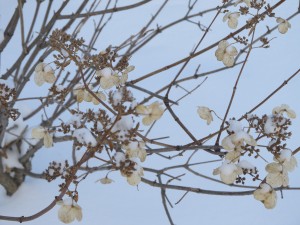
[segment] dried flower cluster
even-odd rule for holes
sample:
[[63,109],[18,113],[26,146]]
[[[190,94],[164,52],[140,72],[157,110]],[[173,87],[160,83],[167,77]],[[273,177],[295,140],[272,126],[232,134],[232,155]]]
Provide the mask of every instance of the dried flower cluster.
[[[247,129],[240,121],[233,120],[229,120],[227,131],[229,135],[223,138],[222,143],[222,147],[227,151],[225,157],[224,161],[220,167],[216,168],[213,172],[214,175],[220,175],[221,180],[226,184],[231,184],[240,182],[244,183],[245,179],[240,176],[248,174],[255,178],[252,179],[261,181],[260,187],[254,192],[254,197],[265,205],[266,208],[274,208],[276,204],[276,193],[274,188],[283,187],[287,187],[289,184],[289,180],[288,173],[293,171],[297,165],[296,159],[293,155],[292,151],[286,147],[285,141],[291,136],[291,132],[288,132],[288,127],[291,123],[290,118],[295,118],[296,116],[295,112],[287,105],[284,104],[274,108],[271,115],[263,115],[261,118],[255,115],[247,115],[246,119],[249,124]],[[260,148],[256,148],[258,140],[262,142],[264,138],[269,139],[269,144],[266,149],[273,157],[274,162],[268,163],[265,168],[267,174],[264,180],[260,179],[256,167],[244,159],[247,155],[249,157],[260,158]],[[252,130],[258,138],[254,138],[250,133]],[[285,112],[289,118],[284,117]]]

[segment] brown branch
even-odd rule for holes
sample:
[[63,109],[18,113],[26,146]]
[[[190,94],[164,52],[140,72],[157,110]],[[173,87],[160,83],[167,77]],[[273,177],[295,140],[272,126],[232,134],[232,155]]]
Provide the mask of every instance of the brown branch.
[[[201,50],[194,53],[189,56],[177,61],[173,63],[156,70],[145,75],[141,76],[141,77],[131,81],[130,82],[134,84],[139,82],[145,79],[155,75],[163,71],[165,71],[180,64],[198,56],[199,55],[203,54],[203,53],[208,51],[217,46],[220,41],[223,40],[227,40],[238,34],[249,27],[248,26],[247,24],[235,31],[236,32],[231,33],[220,40],[209,46]],[[272,9],[273,10],[279,6],[287,0],[280,0],[274,5],[269,9]],[[267,11],[264,12],[259,15],[265,15],[269,12]]]
[[134,4],[121,7],[115,7],[111,9],[103,10],[92,12],[85,13],[79,14],[80,13],[68,15],[62,15],[57,19],[75,19],[85,17],[89,17],[103,14],[112,13],[118,12],[130,9],[138,7],[147,3],[151,1],[152,0],[145,0]]

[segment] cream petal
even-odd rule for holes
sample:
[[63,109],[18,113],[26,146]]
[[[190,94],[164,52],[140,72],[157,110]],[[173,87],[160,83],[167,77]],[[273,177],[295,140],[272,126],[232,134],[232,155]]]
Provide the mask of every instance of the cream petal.
[[219,42],[218,47],[220,49],[225,50],[228,46],[229,45],[227,41],[225,40],[223,40]]
[[46,132],[44,136],[44,147],[48,148],[52,147],[53,143],[53,139],[51,135],[50,136],[49,132]]
[[51,83],[51,84],[55,82],[56,78],[54,74],[54,73],[49,72],[45,72],[44,74],[43,72],[44,79],[47,83]]
[[228,26],[233,29],[236,29],[238,25],[238,20],[236,18],[232,18],[228,20]]
[[38,139],[42,139],[44,137],[45,133],[45,129],[42,127],[35,127],[37,128],[33,128],[31,134],[32,137]]
[[266,168],[265,168],[267,172],[272,173],[280,173],[283,169],[282,165],[278,163],[272,162],[274,163],[271,163],[267,164]]
[[221,144],[224,149],[227,150],[234,150],[235,148],[235,146],[232,141],[231,136],[230,134],[229,136],[227,136],[223,139]]
[[225,51],[224,53],[224,49],[220,49],[218,48],[215,53],[215,55],[218,61],[222,61],[224,57]]
[[290,109],[289,109],[287,110],[286,111],[286,112],[289,118],[294,119],[296,118],[296,114],[294,110]]
[[237,49],[233,46],[231,45],[232,46],[228,46],[226,49],[226,53],[230,55],[231,56],[236,56],[238,53]]
[[276,192],[273,189],[271,193],[268,193],[267,197],[266,198],[263,203],[264,203],[265,208],[269,209],[273,209],[276,206],[277,198]]
[[84,100],[84,91],[83,90],[79,90],[77,93],[77,102],[80,103]]
[[154,121],[150,116],[146,116],[142,119],[142,123],[146,126],[147,126],[151,125]]
[[89,102],[91,102],[93,98],[93,97],[89,92],[85,90],[84,93],[84,101]]
[[263,189],[259,188],[253,192],[253,195],[255,199],[261,201],[265,200],[266,196],[266,193],[261,190]]
[[147,156],[147,153],[145,149],[140,149],[138,153],[138,156],[141,162],[144,162]]
[[229,12],[228,12],[224,15],[223,19],[223,23],[224,22],[229,19],[229,17],[231,13]]
[[225,156],[225,159],[231,161],[232,163],[236,162],[240,159],[241,153],[242,152],[236,151],[232,151],[228,152]]
[[297,165],[297,161],[295,157],[293,156],[291,156],[290,160],[285,162],[284,163],[285,169],[286,169],[290,172],[292,172],[295,168]]
[[225,54],[223,60],[222,61],[224,65],[228,67],[232,67],[234,64],[234,57],[229,55],[230,54]]
[[135,171],[130,175],[132,176],[127,177],[127,181],[130,185],[135,186],[139,184],[141,180],[141,176],[139,175],[137,171]]
[[34,82],[37,84],[35,85],[42,86],[45,82],[44,78],[41,72],[36,72],[34,75]]
[[279,17],[276,19],[277,24],[278,23],[283,23],[285,20],[283,18]]
[[278,25],[278,31],[283,34],[285,34],[288,30],[288,25],[287,27],[285,23],[282,23]]
[[221,180],[226,184],[233,184],[235,182],[237,174],[236,173],[232,173],[228,175],[222,174],[221,172],[220,176]]

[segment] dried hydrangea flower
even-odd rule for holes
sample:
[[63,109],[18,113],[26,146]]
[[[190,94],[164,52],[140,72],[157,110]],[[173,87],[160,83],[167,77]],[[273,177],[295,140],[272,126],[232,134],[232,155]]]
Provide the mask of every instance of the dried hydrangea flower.
[[34,79],[35,83],[39,86],[41,86],[46,82],[51,84],[55,82],[56,78],[54,74],[54,70],[50,67],[51,66],[42,62],[40,62],[40,64],[39,62],[35,68],[35,72]]
[[130,185],[134,186],[138,185],[141,181],[141,177],[144,175],[144,171],[143,168],[138,165],[136,165],[136,170],[132,171],[131,175],[127,176],[127,181]]
[[155,121],[159,119],[160,119],[164,112],[164,110],[160,103],[156,101],[150,105],[146,106],[142,105],[138,105],[136,108],[136,113],[142,115],[144,115],[144,117],[142,121],[143,124],[147,126],[148,125],[152,124]]
[[235,6],[237,6],[239,4],[244,3],[249,7],[251,7],[251,1],[249,0],[237,0],[234,5]]
[[276,107],[272,110],[272,114],[276,115],[277,114],[281,114],[281,115],[285,112],[289,118],[293,118],[292,119],[296,118],[296,114],[294,110],[291,109],[288,105],[284,104],[283,104],[280,106]]
[[74,221],[76,219],[77,221],[81,221],[82,219],[82,210],[80,206],[73,200],[71,198],[67,198],[62,201],[57,202],[58,205],[61,205],[60,209],[58,211],[58,218],[64,223],[70,223]]
[[118,76],[115,73],[110,67],[107,67],[101,70],[97,71],[96,72],[96,76],[100,77],[100,84],[101,88],[105,89],[109,89],[118,84],[119,80]]
[[277,196],[277,195],[274,189],[269,185],[265,183],[262,183],[258,189],[253,192],[253,195],[255,199],[260,201],[264,204],[265,208],[270,209],[274,208],[276,206]]
[[113,180],[107,177],[103,177],[105,178],[101,178],[101,179],[97,181],[100,181],[101,184],[109,184],[115,181],[113,181]]
[[246,145],[244,144],[247,144],[252,146],[256,146],[257,144],[257,143],[253,137],[249,134],[247,132],[241,131],[239,131],[235,133],[225,137],[222,141],[222,147],[227,150],[241,150],[241,147]]
[[125,145],[123,146],[126,151],[126,155],[130,158],[139,158],[141,162],[144,162],[146,158],[147,154],[145,148],[145,143],[142,141],[135,141],[131,142],[127,145]]
[[53,139],[48,130],[42,127],[35,127],[37,128],[33,128],[32,131],[31,135],[32,137],[37,139],[41,139],[43,138],[44,143],[44,147],[48,148],[52,147],[53,143]]
[[225,66],[230,67],[234,65],[234,57],[238,54],[237,49],[233,46],[229,45],[229,43],[225,40],[221,40],[218,45],[218,49],[216,50],[215,55],[216,56],[218,61],[222,61]]
[[232,162],[225,161],[221,166],[217,168],[213,171],[213,175],[220,175],[221,180],[226,184],[230,184],[234,183],[238,175],[240,175],[243,173],[242,168],[241,168],[235,164],[231,163]]
[[197,110],[198,115],[199,113],[200,118],[207,121],[207,125],[208,125],[213,121],[213,117],[212,116],[211,111],[208,107],[200,106],[199,106]]
[[[75,84],[73,92],[75,96],[76,94],[76,99],[78,103],[84,102],[82,101],[91,102],[93,100],[93,96],[86,90],[83,84]],[[90,90],[92,89],[92,86],[89,86]]]
[[240,17],[240,13],[238,12],[228,12],[224,15],[223,20],[223,22],[226,22],[227,21],[228,26],[233,29],[236,29],[238,24],[238,18]]
[[283,34],[285,34],[287,32],[290,27],[291,29],[291,25],[288,20],[286,20],[280,17],[277,17],[276,22],[279,23],[278,27],[278,31]]

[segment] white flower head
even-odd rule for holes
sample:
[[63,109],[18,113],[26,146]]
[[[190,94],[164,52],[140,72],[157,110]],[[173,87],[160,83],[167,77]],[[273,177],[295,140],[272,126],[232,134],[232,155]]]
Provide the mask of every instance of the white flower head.
[[142,115],[144,115],[144,117],[142,121],[143,124],[147,126],[152,124],[155,121],[159,119],[160,119],[164,112],[164,109],[159,102],[155,102],[147,106],[142,105],[138,105],[136,108],[136,113]]
[[33,128],[32,131],[31,136],[34,138],[39,139],[43,139],[44,143],[44,147],[48,148],[52,147],[53,143],[53,138],[51,134],[50,134],[48,130],[42,127],[35,127],[37,128]]
[[71,198],[67,198],[62,201],[57,202],[58,205],[61,205],[60,209],[58,211],[58,217],[62,222],[67,224],[72,222],[76,219],[77,221],[81,221],[82,219],[82,210],[80,206],[73,200]]
[[134,141],[136,142],[131,142],[127,145],[124,145],[125,151],[126,149],[126,154],[128,157],[129,158],[139,158],[141,162],[144,162],[146,158],[147,154],[145,148],[145,143],[142,141]]
[[241,147],[246,145],[247,144],[251,146],[256,146],[257,144],[255,140],[251,135],[246,132],[242,131],[240,131],[238,132],[225,137],[222,141],[222,144],[221,144],[223,148],[230,151],[235,150],[241,150]]
[[51,66],[42,62],[39,62],[35,68],[35,72],[34,79],[35,83],[39,86],[41,86],[46,82],[51,84],[55,82],[56,78],[54,74],[54,70],[51,67]]
[[230,45],[229,44],[226,40],[221,40],[218,45],[218,49],[216,50],[215,55],[216,56],[218,61],[222,61],[225,66],[230,67],[234,65],[234,57],[238,54],[237,50],[234,46]]
[[277,196],[276,192],[274,191],[270,185],[263,183],[261,183],[259,188],[255,191],[254,190],[253,195],[255,199],[260,201],[264,204],[265,208],[270,209],[274,208],[276,206]]
[[211,115],[211,110],[207,107],[202,106],[198,106],[197,113],[199,114],[200,118],[207,121],[207,125],[209,125],[213,120],[212,113]]
[[277,17],[276,22],[279,23],[278,27],[278,31],[283,34],[285,34],[287,32],[290,27],[291,29],[291,25],[288,20],[286,20],[280,17]]
[[107,67],[105,68],[101,69],[103,70],[96,71],[96,76],[100,77],[100,84],[101,88],[105,89],[109,89],[118,84],[119,83],[119,79],[118,77],[112,69],[113,68]]
[[130,185],[134,186],[138,185],[141,181],[141,177],[144,175],[144,171],[142,167],[138,165],[136,165],[136,170],[132,171],[131,175],[129,176],[127,176],[127,181]]
[[220,175],[221,180],[226,184],[230,184],[234,183],[238,175],[241,175],[243,172],[241,168],[235,164],[231,163],[227,161],[225,161],[221,166],[217,168],[213,171],[213,175]]
[[[92,102],[96,105],[98,101],[97,99],[92,96],[92,94],[87,91],[83,84],[75,84],[73,92],[75,96],[76,94],[76,99],[78,103],[80,103],[84,101],[88,102]],[[101,100],[106,97],[103,93],[99,92],[98,92],[96,93],[95,93]],[[91,90],[93,89],[92,85],[89,85],[89,89]],[[102,96],[104,95],[104,97]]]
[[235,6],[237,6],[239,4],[244,3],[249,7],[251,7],[251,0],[237,0],[234,5]]
[[236,29],[238,24],[238,18],[240,17],[240,13],[238,12],[228,12],[224,15],[223,20],[223,22],[226,22],[227,21],[228,26],[233,29]]
[[272,112],[273,115],[281,114],[282,115],[284,113],[286,113],[288,117],[292,119],[296,118],[296,114],[294,110],[292,110],[287,104],[283,104],[280,106],[278,106],[273,109]]

